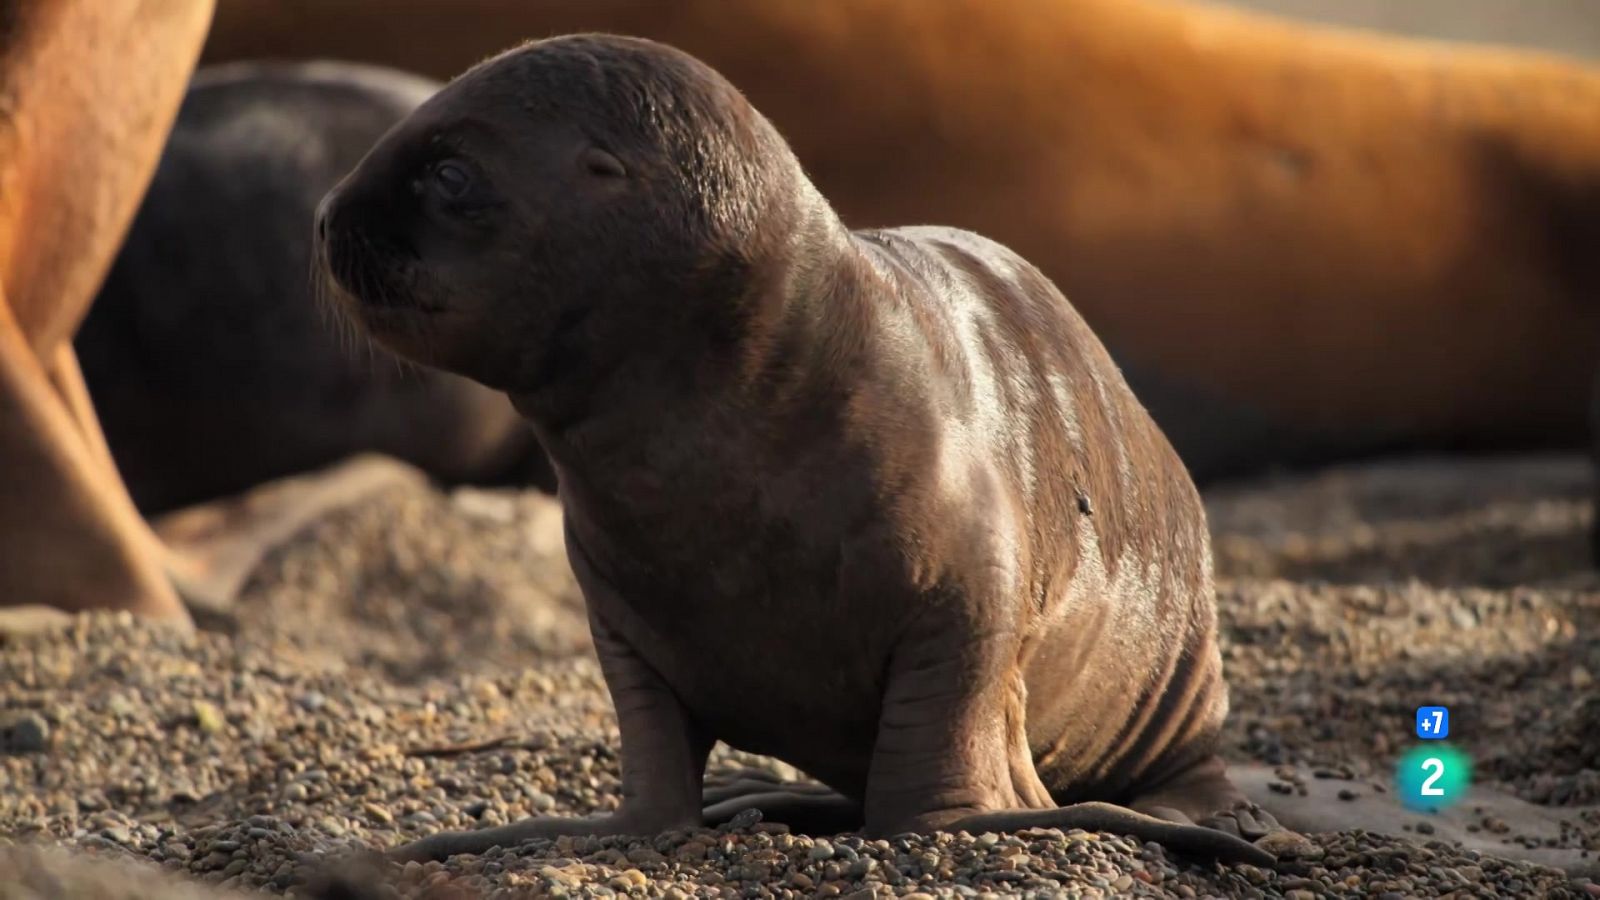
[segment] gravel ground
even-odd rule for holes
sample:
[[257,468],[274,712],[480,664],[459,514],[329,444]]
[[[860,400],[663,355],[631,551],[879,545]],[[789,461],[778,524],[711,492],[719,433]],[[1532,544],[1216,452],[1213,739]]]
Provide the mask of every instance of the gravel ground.
[[[1031,895],[1197,897],[1600,896],[1559,872],[1428,841],[1426,832],[1383,836],[1358,830],[1317,835],[1280,871],[1199,866],[1117,836],[1037,831],[1008,835],[907,837],[888,841],[797,836],[758,820],[727,830],[671,833],[644,840],[560,840],[443,864],[396,866],[371,860],[369,851],[440,829],[492,824],[535,813],[583,813],[616,805],[615,727],[587,641],[580,601],[560,555],[559,511],[537,494],[398,488],[320,523],[269,559],[245,592],[236,629],[183,635],[115,616],[82,617],[68,630],[0,643],[0,831],[17,842],[0,850],[0,900],[64,897],[145,898],[222,897],[229,888],[322,897]],[[1576,808],[1600,800],[1600,582],[1586,565],[1589,474],[1579,459],[1395,463],[1238,486],[1210,494],[1234,713],[1226,736],[1232,757],[1380,781],[1409,741],[1412,709],[1425,701],[1451,706],[1453,738],[1475,758],[1478,780],[1575,813],[1566,845],[1600,850],[1600,823]],[[784,766],[718,749],[712,771],[754,766],[795,778]]]

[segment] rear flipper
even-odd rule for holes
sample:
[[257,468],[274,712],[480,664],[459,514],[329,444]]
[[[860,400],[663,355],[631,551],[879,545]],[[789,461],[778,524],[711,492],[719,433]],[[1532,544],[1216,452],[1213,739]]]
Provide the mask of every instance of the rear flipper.
[[730,821],[740,813],[750,809],[760,810],[763,819],[787,825],[791,830],[802,834],[827,835],[861,830],[863,820],[863,809],[860,803],[833,792],[816,792],[776,789],[749,793],[706,805],[703,812],[705,825],[714,827]]
[[712,827],[723,825],[747,810],[758,809],[765,820],[785,824],[797,833],[817,835],[834,834],[861,830],[864,820],[862,803],[846,797],[823,785],[806,782],[786,782],[761,769],[742,769],[735,772],[708,774],[702,796],[704,823]]
[[1183,856],[1229,863],[1247,863],[1268,868],[1277,862],[1274,856],[1243,838],[1212,827],[1158,818],[1129,808],[1103,802],[1085,802],[1051,809],[1015,810],[980,813],[964,817],[945,826],[943,830],[976,833],[987,831],[1012,831],[1028,828],[1078,829],[1127,835],[1142,841],[1153,841]]
[[1190,767],[1155,790],[1141,795],[1131,805],[1133,809],[1166,821],[1201,825],[1253,841],[1283,828],[1273,817],[1259,806],[1251,802],[1245,793],[1229,779],[1227,767],[1220,757],[1211,756]]
[[[1142,841],[1153,841],[1189,857],[1272,866],[1275,858],[1249,841],[1276,828],[1270,817],[1243,801],[1243,794],[1235,793],[1239,806],[1210,807],[1214,821],[1197,824],[1174,807],[1154,807],[1144,812],[1107,803],[1089,802],[1054,808],[987,812],[970,815],[940,827],[942,831],[976,833],[1037,828],[1079,829],[1130,835]],[[718,825],[751,808],[760,809],[764,819],[784,824],[803,834],[831,834],[862,829],[863,805],[820,785],[781,782],[764,773],[751,769],[719,783],[708,784],[703,794],[706,825]],[[1197,778],[1187,782],[1187,797],[1179,799],[1167,791],[1157,796],[1166,803],[1185,805],[1184,799],[1198,799],[1211,781]]]

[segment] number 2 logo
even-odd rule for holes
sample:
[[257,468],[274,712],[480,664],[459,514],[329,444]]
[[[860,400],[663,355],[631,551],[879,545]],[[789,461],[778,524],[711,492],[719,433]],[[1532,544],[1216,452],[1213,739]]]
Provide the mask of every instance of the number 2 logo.
[[1421,796],[1443,796],[1446,791],[1433,785],[1445,774],[1445,763],[1437,757],[1431,757],[1424,760],[1421,765],[1422,769],[1433,773],[1423,781],[1420,790]]
[[1419,746],[1415,746],[1402,755],[1396,764],[1395,779],[1400,791],[1400,799],[1409,810],[1422,813],[1437,813],[1461,801],[1469,787],[1472,769],[1471,760],[1466,754],[1450,746],[1431,742]]

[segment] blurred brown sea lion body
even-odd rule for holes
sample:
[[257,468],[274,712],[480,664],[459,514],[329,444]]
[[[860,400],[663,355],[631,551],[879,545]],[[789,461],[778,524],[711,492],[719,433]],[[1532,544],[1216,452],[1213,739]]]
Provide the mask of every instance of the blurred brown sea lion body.
[[1471,448],[1578,443],[1595,355],[1600,234],[1600,69],[1537,54],[1395,39],[1296,25],[1261,16],[1163,0],[1060,0],[1032,3],[877,1],[853,3],[608,0],[222,0],[205,58],[342,56],[443,76],[522,39],[590,29],[639,35],[678,45],[722,71],[777,123],[814,179],[852,227],[932,220],[989,234],[1044,268],[1112,349],[1197,476],[1393,447]]

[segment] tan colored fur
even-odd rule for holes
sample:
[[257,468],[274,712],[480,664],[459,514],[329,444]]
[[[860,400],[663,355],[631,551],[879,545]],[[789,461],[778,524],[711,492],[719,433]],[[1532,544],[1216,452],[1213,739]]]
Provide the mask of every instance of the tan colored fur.
[[1600,234],[1600,70],[1540,55],[1371,37],[1163,0],[1037,0],[1033,2],[870,0],[856,2],[680,0],[222,0],[208,59],[266,55],[356,57],[445,76],[520,39],[588,29],[643,35],[684,48],[725,73],[779,126],[826,195],[853,228],[924,220],[969,228],[998,239],[1042,267],[1114,349],[1157,373],[1235,398],[1295,425],[1420,442],[1525,443],[1580,435],[1593,357],[1600,255],[1586,250]]
[[186,615],[162,572],[160,547],[136,513],[111,462],[69,344],[122,239],[152,174],[202,42],[211,11],[211,0],[54,0],[8,4],[0,14],[0,363],[0,605],[43,604],[69,609],[112,607],[181,620]]

